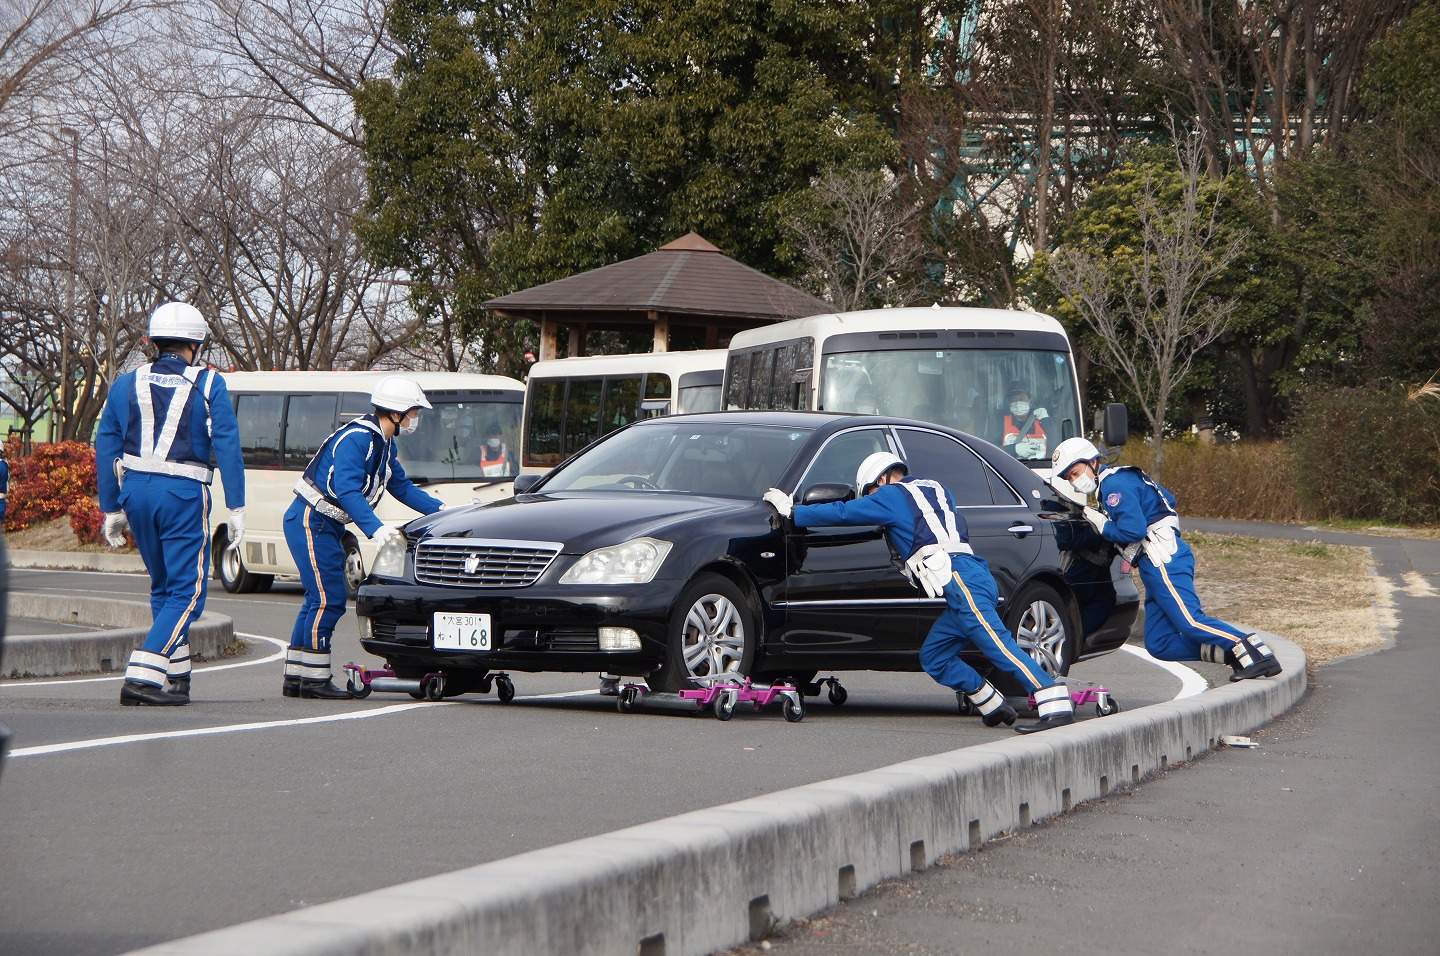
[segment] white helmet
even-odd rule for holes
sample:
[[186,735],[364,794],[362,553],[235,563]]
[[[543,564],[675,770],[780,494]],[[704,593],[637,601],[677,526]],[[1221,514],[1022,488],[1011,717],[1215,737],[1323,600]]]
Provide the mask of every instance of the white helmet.
[[371,395],[372,405],[378,408],[400,412],[407,412],[413,408],[431,409],[432,405],[428,401],[422,388],[412,380],[402,375],[390,375],[379,381]]
[[154,310],[149,320],[147,337],[152,340],[175,340],[196,343],[203,343],[208,335],[208,327],[200,311],[190,304],[178,301],[165,303]]
[[905,462],[891,452],[876,452],[864,459],[857,470],[856,479],[857,492],[863,497],[869,487],[877,483],[878,479],[893,468],[898,467],[908,476],[908,467]]
[[1052,455],[1053,473],[1056,477],[1062,477],[1075,464],[1081,462],[1090,462],[1102,456],[1096,446],[1088,440],[1080,437],[1063,440],[1055,449]]

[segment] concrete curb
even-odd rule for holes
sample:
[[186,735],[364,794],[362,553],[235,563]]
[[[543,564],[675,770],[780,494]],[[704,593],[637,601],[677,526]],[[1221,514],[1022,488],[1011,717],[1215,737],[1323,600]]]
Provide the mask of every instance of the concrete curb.
[[119,572],[136,572],[143,573],[147,570],[139,554],[96,552],[19,551],[11,549],[8,553],[9,568],[25,569],[85,570]]
[[[105,630],[45,635],[11,635],[5,640],[4,673],[38,677],[91,672],[104,672],[124,667],[132,650],[143,641],[152,623],[150,604],[84,596],[11,592],[7,603],[10,617],[95,626]],[[233,621],[227,616],[204,611],[188,632],[192,654],[214,659],[234,641]]]
[[356,956],[568,953],[701,956],[762,936],[773,922],[811,914],[891,878],[1056,814],[1216,747],[1223,735],[1247,733],[1294,705],[1306,691],[1306,656],[1295,644],[1267,634],[1265,638],[1286,667],[1281,678],[1224,685],[1192,698],[1142,708],[1029,737],[1007,736],[1004,740],[686,814],[139,950],[148,956]]

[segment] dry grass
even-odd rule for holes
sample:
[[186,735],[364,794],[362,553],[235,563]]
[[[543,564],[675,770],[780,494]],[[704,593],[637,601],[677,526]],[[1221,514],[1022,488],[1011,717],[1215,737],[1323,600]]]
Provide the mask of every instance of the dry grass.
[[136,553],[132,547],[113,549],[103,545],[93,544],[82,545],[71,529],[68,516],[34,524],[21,531],[6,531],[6,547],[10,550],[23,550],[97,553],[111,551],[122,553]]
[[[1285,446],[1277,442],[1241,442],[1219,445],[1209,445],[1190,440],[1165,441],[1161,483],[1175,494],[1182,514],[1197,517],[1283,522],[1287,523],[1305,520],[1297,493],[1293,462]],[[1151,471],[1150,446],[1143,441],[1134,441],[1123,447],[1120,462]]]
[[1381,616],[1387,603],[1381,579],[1371,572],[1373,563],[1367,549],[1314,542],[1295,542],[1185,531],[1185,538],[1197,555],[1196,588],[1207,614],[1279,635],[1303,647],[1313,665],[1382,645]]

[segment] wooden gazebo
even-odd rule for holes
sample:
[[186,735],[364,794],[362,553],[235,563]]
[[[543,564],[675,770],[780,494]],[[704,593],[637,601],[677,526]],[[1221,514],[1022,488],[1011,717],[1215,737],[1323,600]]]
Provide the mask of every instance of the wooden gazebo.
[[718,248],[692,232],[649,254],[502,296],[485,303],[498,316],[530,319],[540,326],[539,359],[556,358],[562,329],[568,334],[567,355],[586,355],[586,335],[593,330],[633,331],[643,327],[652,330],[653,352],[670,351],[672,338],[683,332],[701,348],[724,348],[735,332],[784,320],[832,311],[827,303],[722,254]]

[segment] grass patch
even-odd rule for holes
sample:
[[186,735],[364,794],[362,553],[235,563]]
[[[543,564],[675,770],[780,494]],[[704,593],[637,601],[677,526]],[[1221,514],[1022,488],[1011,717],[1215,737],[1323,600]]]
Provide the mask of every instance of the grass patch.
[[1367,548],[1327,544],[1318,541],[1298,542],[1186,531],[1183,535],[1196,554],[1196,589],[1206,613],[1236,624],[1256,628],[1281,636],[1303,647],[1313,665],[1382,645],[1375,608],[1382,600],[1379,578],[1372,573],[1373,562]]
[[22,530],[6,532],[6,547],[10,550],[17,550],[98,553],[109,552],[133,554],[138,553],[133,547],[113,548],[99,544],[81,544],[71,528],[68,516],[38,522]]

